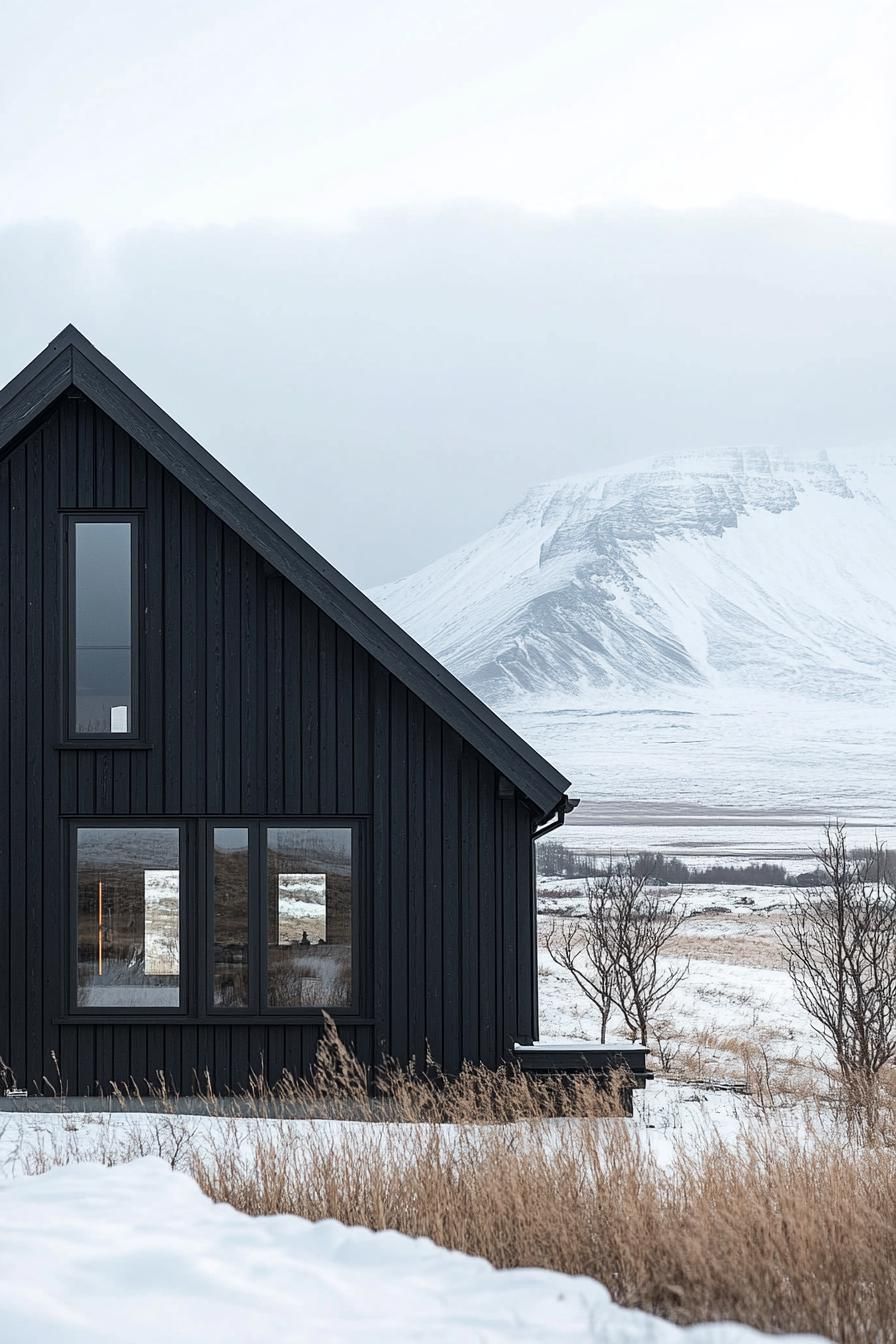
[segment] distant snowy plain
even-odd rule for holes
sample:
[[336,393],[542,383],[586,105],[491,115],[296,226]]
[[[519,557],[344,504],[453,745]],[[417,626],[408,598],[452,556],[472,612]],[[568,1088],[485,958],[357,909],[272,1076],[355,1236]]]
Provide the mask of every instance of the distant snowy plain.
[[896,821],[894,770],[896,759],[896,671],[893,698],[877,693],[864,701],[811,699],[796,694],[736,691],[668,692],[663,699],[607,693],[591,707],[535,708],[520,704],[505,711],[513,727],[573,780],[573,794],[588,800],[635,803],[647,817],[646,804],[693,804],[708,808],[764,809],[772,819],[795,814],[811,822],[836,816],[872,825]]

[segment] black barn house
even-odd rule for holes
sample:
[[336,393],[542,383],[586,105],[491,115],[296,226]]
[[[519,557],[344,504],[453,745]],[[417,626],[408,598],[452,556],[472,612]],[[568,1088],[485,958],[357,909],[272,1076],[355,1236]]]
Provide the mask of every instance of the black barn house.
[[275,1082],[284,1068],[301,1075],[312,1062],[326,1011],[362,1061],[432,1056],[450,1073],[466,1059],[495,1065],[538,1037],[533,838],[568,809],[567,781],[242,486],[71,326],[0,393],[0,1056],[19,1086],[40,1092],[47,1077],[73,1095],[91,1095],[117,1081],[164,1079],[182,1093],[207,1071],[217,1091],[246,1087],[252,1070]]

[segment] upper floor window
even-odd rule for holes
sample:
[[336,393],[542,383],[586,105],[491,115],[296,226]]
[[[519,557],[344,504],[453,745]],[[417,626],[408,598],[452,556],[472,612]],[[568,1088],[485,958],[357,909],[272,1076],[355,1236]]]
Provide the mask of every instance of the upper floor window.
[[98,519],[73,516],[69,521],[72,652],[70,670],[69,726],[75,735],[102,736],[134,733],[136,718],[135,560],[137,526],[134,519],[106,518]]

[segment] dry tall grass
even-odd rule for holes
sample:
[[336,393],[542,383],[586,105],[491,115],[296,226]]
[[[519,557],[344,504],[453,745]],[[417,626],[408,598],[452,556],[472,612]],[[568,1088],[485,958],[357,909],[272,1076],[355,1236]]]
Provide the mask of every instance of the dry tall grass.
[[[484,1257],[499,1266],[538,1266],[599,1278],[618,1301],[684,1323],[731,1318],[768,1331],[810,1331],[850,1344],[896,1339],[896,1153],[879,1136],[829,1116],[830,1124],[795,1135],[790,1114],[759,1108],[734,1145],[710,1136],[681,1147],[674,1160],[658,1164],[631,1123],[609,1117],[613,1102],[591,1084],[553,1094],[519,1075],[472,1070],[456,1083],[433,1082],[394,1069],[378,1099],[370,1100],[361,1071],[337,1050],[312,1086],[286,1083],[275,1094],[260,1086],[245,1103],[250,1114],[229,1114],[209,1098],[215,1120],[166,1112],[117,1123],[82,1117],[52,1129],[52,1139],[30,1159],[31,1169],[86,1157],[112,1162],[152,1151],[192,1173],[208,1195],[254,1215],[288,1213],[429,1237],[444,1246]],[[282,1118],[298,1111],[314,1118],[338,1113],[355,1121]]]
[[896,1162],[890,1150],[846,1151],[829,1140],[809,1145],[770,1131],[746,1137],[737,1149],[709,1140],[665,1169],[653,1162],[623,1126],[537,1122],[524,1127],[473,1127],[448,1136],[429,1124],[347,1137],[321,1128],[297,1135],[267,1134],[242,1149],[229,1142],[192,1163],[195,1176],[209,1195],[253,1214],[284,1212],[397,1230],[488,1259],[497,1266],[539,1266],[600,1279],[618,1301],[684,1323],[731,1318],[765,1330],[814,1332],[850,1344],[896,1339]]

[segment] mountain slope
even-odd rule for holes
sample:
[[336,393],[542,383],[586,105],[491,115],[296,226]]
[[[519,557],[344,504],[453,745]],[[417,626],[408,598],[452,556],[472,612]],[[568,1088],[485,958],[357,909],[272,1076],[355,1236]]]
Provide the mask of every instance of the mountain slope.
[[475,690],[493,704],[594,702],[596,691],[644,692],[663,687],[742,687],[790,690],[826,698],[857,698],[888,689],[896,674],[896,454],[793,455],[759,448],[660,458],[537,486],[486,535],[409,577],[373,591],[372,597]]

